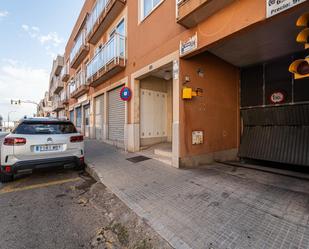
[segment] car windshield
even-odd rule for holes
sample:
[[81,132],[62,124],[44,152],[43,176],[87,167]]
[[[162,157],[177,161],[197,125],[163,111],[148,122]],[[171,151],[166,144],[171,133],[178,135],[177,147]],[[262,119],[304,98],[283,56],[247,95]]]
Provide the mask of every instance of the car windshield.
[[24,122],[20,124],[16,127],[16,129],[11,133],[16,134],[40,135],[45,134],[66,134],[77,133],[75,126],[70,122]]

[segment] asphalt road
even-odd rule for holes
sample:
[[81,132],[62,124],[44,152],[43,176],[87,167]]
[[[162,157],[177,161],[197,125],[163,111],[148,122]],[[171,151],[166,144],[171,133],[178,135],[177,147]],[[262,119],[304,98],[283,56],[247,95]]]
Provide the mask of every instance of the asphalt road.
[[[0,249],[35,249],[39,248],[50,249],[60,248],[66,249],[89,248],[90,243],[100,222],[100,215],[91,208],[80,204],[80,198],[89,191],[90,186],[95,182],[91,178],[76,171],[60,170],[50,170],[50,171],[35,173],[29,176],[22,177],[13,182],[5,184],[0,184],[0,210],[1,214],[0,223]],[[5,135],[0,134],[0,142],[2,142]]]
[[0,185],[0,249],[77,249],[136,248],[170,249],[169,244],[165,241],[151,228],[101,183],[97,183],[84,172],[79,172],[72,170],[53,170],[35,172],[31,175],[20,177],[12,182]]
[[[0,149],[1,147],[1,145],[5,136],[7,135],[7,133],[1,132],[0,133]],[[0,187],[1,189],[2,184],[0,181]],[[1,157],[1,150],[0,151],[0,159]]]
[[0,186],[0,210],[1,214],[0,223],[0,248],[3,249],[56,249],[67,249],[90,248],[90,243],[100,224],[101,217],[99,213],[92,207],[85,205],[81,198],[89,191],[90,187],[94,182],[89,176],[74,171],[60,170],[35,173],[30,176],[24,177],[10,183]]

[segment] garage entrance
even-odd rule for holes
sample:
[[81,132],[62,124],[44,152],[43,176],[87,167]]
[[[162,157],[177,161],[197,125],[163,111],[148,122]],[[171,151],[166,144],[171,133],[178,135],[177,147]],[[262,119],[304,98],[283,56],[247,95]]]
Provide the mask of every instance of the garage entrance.
[[103,133],[104,115],[104,95],[101,95],[95,98],[95,136],[95,138],[98,140],[102,140],[103,138]]
[[90,104],[84,106],[84,133],[85,137],[89,138],[90,136]]
[[240,68],[241,84],[240,88],[241,96],[240,110],[242,122],[242,132],[239,153],[239,157],[249,159],[260,160],[297,165],[309,166],[309,79],[294,80],[288,69],[293,60],[307,56],[303,51],[303,45],[297,43],[295,39],[299,31],[295,25],[297,18],[309,10],[309,4],[305,3],[287,11],[283,14],[268,19],[245,31],[214,45],[209,51],[228,62]]
[[123,147],[124,145],[124,137],[125,115],[125,103],[120,97],[120,93],[122,86],[108,92],[108,140],[112,141],[115,145]]
[[240,157],[245,158],[270,161],[289,164],[309,166],[309,79],[294,80],[292,76],[287,69],[292,61],[296,58],[301,58],[304,54],[300,53],[287,56],[265,63],[242,69],[241,72],[241,113],[243,124],[243,131],[239,153]]
[[81,128],[82,120],[82,111],[81,107],[82,106],[78,107],[75,109],[76,115],[76,127],[79,132],[83,132],[81,130],[82,126]]

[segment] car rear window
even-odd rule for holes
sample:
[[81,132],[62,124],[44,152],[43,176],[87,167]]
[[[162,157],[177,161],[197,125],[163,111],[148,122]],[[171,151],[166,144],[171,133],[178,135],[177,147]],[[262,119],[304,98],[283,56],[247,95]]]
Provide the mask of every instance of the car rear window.
[[34,135],[39,134],[37,135],[48,134],[66,134],[77,133],[77,131],[74,125],[70,122],[24,122],[20,124],[19,124],[12,133],[15,134],[23,134]]

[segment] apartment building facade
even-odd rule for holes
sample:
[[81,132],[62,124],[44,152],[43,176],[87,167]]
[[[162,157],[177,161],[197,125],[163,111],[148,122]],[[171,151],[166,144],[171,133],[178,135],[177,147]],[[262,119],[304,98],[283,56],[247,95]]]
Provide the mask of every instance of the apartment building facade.
[[[295,25],[298,16],[309,10],[308,1],[292,1],[288,6],[275,1],[257,0],[224,0],[220,1],[208,0],[86,0],[66,46],[64,57],[54,64],[50,91],[55,104],[59,100],[62,105],[54,108],[54,111],[71,119],[85,136],[104,141],[133,152],[140,151],[154,147],[154,152],[167,163],[175,167],[193,167],[215,161],[235,160],[239,157],[261,160],[305,165],[309,165],[309,160],[304,154],[309,153],[306,139],[308,128],[308,120],[302,119],[302,113],[308,113],[309,92],[307,79],[295,82],[288,72],[288,66],[292,59],[302,55],[302,47],[295,42],[295,37],[298,31]],[[271,99],[280,94],[285,96],[279,103]],[[297,152],[287,144],[298,144]],[[289,137],[285,135],[287,130],[297,135]],[[297,121],[289,121],[292,114]],[[62,65],[59,73],[56,69],[58,65]],[[268,153],[273,150],[279,153]],[[157,144],[164,144],[162,148]]]
[[37,109],[37,116],[40,117],[49,117],[52,113],[52,101],[50,99],[50,95],[48,91],[46,92],[45,93],[44,98],[40,101],[38,106]]

